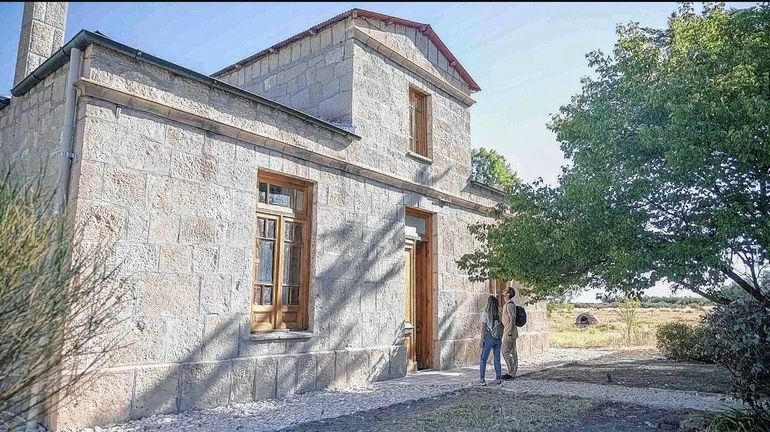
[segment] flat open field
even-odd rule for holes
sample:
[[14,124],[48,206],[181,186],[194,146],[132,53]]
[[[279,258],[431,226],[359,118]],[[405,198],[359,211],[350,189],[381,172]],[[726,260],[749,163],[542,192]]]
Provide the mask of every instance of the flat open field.
[[[623,336],[625,325],[618,307],[594,307],[556,308],[549,313],[550,337],[550,344],[555,347],[611,347],[634,346],[655,346],[655,332],[658,325],[669,322],[685,322],[691,324],[696,324],[700,322],[700,318],[712,308],[708,306],[698,307],[685,306],[687,307],[655,308],[636,308],[636,318],[633,326],[635,333],[629,344]],[[576,317],[582,312],[589,312],[597,318],[598,324],[582,327],[575,326]]]

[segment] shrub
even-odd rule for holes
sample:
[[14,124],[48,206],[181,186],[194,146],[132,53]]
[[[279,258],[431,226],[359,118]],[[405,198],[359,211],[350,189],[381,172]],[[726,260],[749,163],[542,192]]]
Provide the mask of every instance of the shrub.
[[746,403],[760,421],[770,423],[770,306],[753,300],[737,300],[727,305],[719,306],[704,318],[707,348],[711,356],[716,362],[730,371],[734,378],[734,383],[731,393]]
[[77,390],[87,380],[118,341],[112,339],[96,344],[118,320],[117,315],[121,308],[121,295],[126,292],[126,286],[117,275],[117,269],[107,265],[110,248],[100,243],[87,244],[71,225],[67,213],[52,213],[52,196],[42,185],[42,175],[30,184],[15,180],[9,168],[0,178],[0,299],[0,430],[8,430],[43,416],[50,407],[48,402]]
[[708,363],[712,362],[706,348],[706,335],[705,330],[701,327],[679,322],[672,322],[659,325],[656,332],[657,347],[666,358],[676,361],[685,362],[701,362]]

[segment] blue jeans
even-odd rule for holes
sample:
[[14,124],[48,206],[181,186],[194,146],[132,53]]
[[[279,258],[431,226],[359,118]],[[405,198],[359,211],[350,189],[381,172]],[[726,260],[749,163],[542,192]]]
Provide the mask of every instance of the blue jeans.
[[500,360],[501,340],[493,338],[489,331],[487,329],[484,334],[483,344],[481,353],[480,364],[480,378],[483,382],[485,378],[486,366],[490,351],[494,350],[493,355],[493,362],[497,381],[501,378],[501,364]]

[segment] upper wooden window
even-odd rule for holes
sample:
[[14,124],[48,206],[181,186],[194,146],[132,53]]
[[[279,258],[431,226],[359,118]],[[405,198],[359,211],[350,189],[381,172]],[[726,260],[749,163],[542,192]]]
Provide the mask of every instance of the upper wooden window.
[[429,157],[429,126],[430,96],[412,87],[410,87],[409,92],[410,130],[410,151],[425,157]]
[[256,220],[257,226],[255,252],[255,279],[253,285],[252,310],[252,331],[264,331],[278,329],[300,330],[308,328],[309,248],[310,228],[308,223],[310,215],[309,200],[311,193],[311,184],[275,174],[260,172],[258,182],[258,200]]

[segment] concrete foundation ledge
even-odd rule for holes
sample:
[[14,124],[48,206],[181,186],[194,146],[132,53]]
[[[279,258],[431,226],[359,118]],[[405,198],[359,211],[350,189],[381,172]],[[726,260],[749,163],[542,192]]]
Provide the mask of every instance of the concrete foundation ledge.
[[78,393],[62,400],[52,425],[55,431],[107,425],[159,414],[166,414],[269,399],[281,398],[294,394],[331,389],[363,387],[373,382],[406,376],[406,351],[403,345],[283,355],[270,355],[214,361],[135,366],[106,369],[92,375]]

